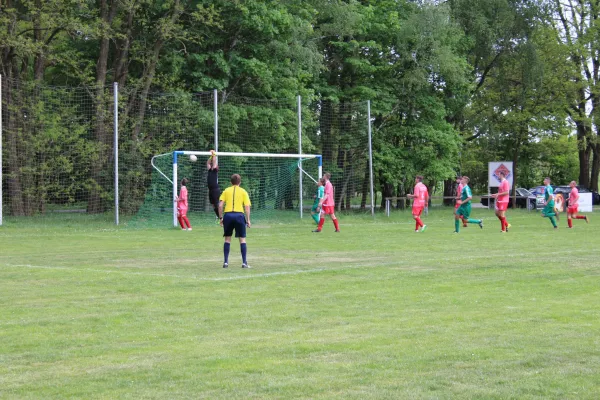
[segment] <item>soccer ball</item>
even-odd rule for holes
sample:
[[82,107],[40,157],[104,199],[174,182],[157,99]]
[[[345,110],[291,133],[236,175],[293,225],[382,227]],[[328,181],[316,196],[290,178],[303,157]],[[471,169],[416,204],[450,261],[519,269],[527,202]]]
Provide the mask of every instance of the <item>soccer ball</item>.
[[191,156],[190,154],[190,161],[195,162],[197,161],[197,156],[192,154]]

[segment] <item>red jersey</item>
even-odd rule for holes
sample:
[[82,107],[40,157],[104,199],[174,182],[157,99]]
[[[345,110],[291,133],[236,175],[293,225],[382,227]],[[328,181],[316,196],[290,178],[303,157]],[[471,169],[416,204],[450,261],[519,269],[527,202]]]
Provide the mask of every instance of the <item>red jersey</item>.
[[414,193],[413,203],[413,207],[417,208],[418,207],[425,207],[425,204],[428,197],[428,191],[426,186],[421,182],[420,182],[415,185],[413,195]]
[[325,190],[324,188],[325,197],[326,197],[322,205],[325,206],[332,207],[335,205],[334,198],[334,192],[333,187],[330,181],[325,182]]
[[[457,199],[460,199],[462,195],[462,191],[464,187],[465,186],[461,183],[459,183],[457,189],[457,193],[456,195]],[[455,208],[456,210],[459,206],[458,200],[456,203],[455,201]]]
[[186,186],[182,186],[180,190],[180,194],[177,202],[178,208],[183,208],[187,209],[188,205],[188,194]]
[[501,181],[499,188],[498,193],[507,192],[507,194],[503,195],[499,195],[497,198],[497,203],[502,203],[500,204],[508,203],[509,201],[510,186],[509,181],[505,179]]
[[577,188],[572,188],[572,189],[569,195],[569,207],[578,207],[579,194]]

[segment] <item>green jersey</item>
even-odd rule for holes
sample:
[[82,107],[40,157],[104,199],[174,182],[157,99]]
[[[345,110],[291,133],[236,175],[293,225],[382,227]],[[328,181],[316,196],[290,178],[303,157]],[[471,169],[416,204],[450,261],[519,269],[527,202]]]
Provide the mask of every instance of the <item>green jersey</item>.
[[324,196],[324,190],[325,190],[324,186],[320,186],[317,188],[316,197],[314,203],[314,207],[316,207],[318,206],[320,201]]
[[[467,198],[472,197],[472,193],[470,187],[467,185],[465,185],[462,190],[461,195],[461,201],[463,201],[464,202]],[[469,205],[470,203],[470,199],[468,203]]]
[[547,185],[545,188],[545,192],[544,195],[546,202],[549,202],[554,200],[553,193],[553,189],[551,185]]

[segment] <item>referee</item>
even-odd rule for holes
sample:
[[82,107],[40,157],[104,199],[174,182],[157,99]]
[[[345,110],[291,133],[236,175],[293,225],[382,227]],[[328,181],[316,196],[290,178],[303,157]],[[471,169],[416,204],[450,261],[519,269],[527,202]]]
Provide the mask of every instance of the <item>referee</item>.
[[250,268],[247,262],[246,227],[250,228],[251,224],[250,219],[250,208],[251,204],[248,193],[244,189],[239,186],[241,182],[241,178],[239,174],[234,174],[231,178],[231,186],[224,190],[219,199],[219,216],[220,224],[224,229],[224,259],[223,268],[228,268],[228,258],[230,250],[231,239],[234,229],[235,235],[239,239],[242,258],[242,268]]

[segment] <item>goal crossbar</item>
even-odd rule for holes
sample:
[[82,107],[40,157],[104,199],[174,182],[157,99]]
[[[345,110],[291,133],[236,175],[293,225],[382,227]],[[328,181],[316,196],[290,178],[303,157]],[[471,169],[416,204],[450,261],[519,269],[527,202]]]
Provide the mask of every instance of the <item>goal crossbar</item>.
[[[225,156],[248,157],[259,157],[282,158],[291,158],[312,159],[316,158],[319,159],[319,165],[321,165],[322,156],[314,154],[293,154],[271,153],[254,153],[232,152],[219,152],[215,154],[218,156]],[[213,155],[207,151],[173,151],[174,159],[175,161],[178,155],[201,155],[208,156]]]
[[[215,156],[251,157],[278,158],[298,159],[297,167],[299,168],[300,172],[299,189],[300,187],[300,202],[299,206],[300,212],[302,218],[302,173],[307,174],[302,168],[302,159],[318,159],[318,178],[322,177],[322,155],[312,154],[259,153],[229,152],[216,152]],[[156,167],[153,163],[154,158],[159,156],[152,157],[152,166],[168,180],[172,183],[173,191],[173,226],[178,226],[177,215],[178,176],[178,156],[189,156],[193,155],[200,156],[210,156],[213,154],[208,151],[196,151],[181,150],[173,152],[173,176],[172,181]],[[158,156],[167,155],[167,153]]]

